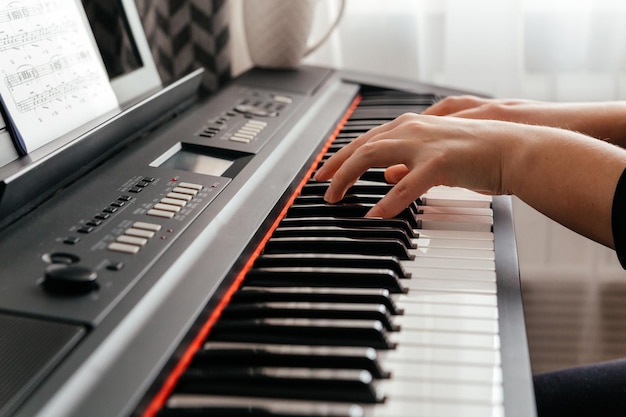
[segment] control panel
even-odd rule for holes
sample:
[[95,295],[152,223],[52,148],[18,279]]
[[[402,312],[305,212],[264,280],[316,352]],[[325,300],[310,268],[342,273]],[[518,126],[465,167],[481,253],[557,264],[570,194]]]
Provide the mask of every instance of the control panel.
[[0,281],[0,310],[96,326],[183,234],[232,181],[248,166],[254,166],[254,158],[276,135],[303,101],[303,94],[278,92],[235,84],[221,92],[219,98],[203,104],[175,123],[167,124],[145,139],[135,143],[47,201],[39,208],[3,230],[4,239],[0,240],[0,261],[3,265]]

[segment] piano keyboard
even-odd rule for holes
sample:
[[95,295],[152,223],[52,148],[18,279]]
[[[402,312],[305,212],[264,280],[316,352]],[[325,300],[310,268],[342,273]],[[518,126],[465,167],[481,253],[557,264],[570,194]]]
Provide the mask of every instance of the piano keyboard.
[[[498,291],[494,240],[492,198],[461,189],[436,186],[394,219],[366,219],[361,216],[391,187],[382,182],[382,170],[371,169],[348,192],[343,202],[328,206],[322,198],[327,185],[309,180],[303,184],[230,300],[182,373],[173,376],[144,416],[280,416],[387,417],[505,416]],[[390,120],[407,111],[417,112],[429,105],[435,97],[382,90],[365,91],[360,103],[321,158],[321,162],[342,146],[370,128]]]

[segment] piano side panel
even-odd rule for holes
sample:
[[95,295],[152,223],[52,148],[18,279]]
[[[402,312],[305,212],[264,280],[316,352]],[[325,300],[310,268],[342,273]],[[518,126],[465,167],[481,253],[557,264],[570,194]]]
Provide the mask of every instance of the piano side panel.
[[513,417],[536,416],[536,411],[528,346],[521,294],[520,278],[514,227],[511,196],[499,196],[493,198],[494,223],[497,282],[499,320],[500,334],[502,346],[501,352],[504,383],[505,413],[507,417]]

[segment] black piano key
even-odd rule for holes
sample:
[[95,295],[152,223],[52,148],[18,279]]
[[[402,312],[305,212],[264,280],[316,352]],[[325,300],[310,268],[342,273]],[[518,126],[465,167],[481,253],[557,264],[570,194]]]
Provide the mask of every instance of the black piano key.
[[221,319],[214,325],[208,340],[256,343],[265,343],[307,345],[351,346],[371,347],[378,349],[391,349],[395,346],[389,339],[382,323],[374,320],[346,320],[270,318],[266,319],[236,320]]
[[423,111],[426,107],[409,106],[400,106],[388,107],[384,106],[378,107],[377,106],[365,107],[358,109],[351,115],[351,120],[361,120],[384,119],[390,121],[405,113],[410,112],[414,113]]
[[[336,204],[375,204],[381,199],[382,195],[349,194],[345,194],[341,201]],[[323,198],[323,196],[315,195],[301,195],[296,198],[294,202],[296,204],[325,204],[326,202]]]
[[312,217],[316,216],[335,217],[362,217],[369,211],[370,207],[362,205],[347,205],[325,204],[312,205],[314,204],[299,205],[295,204],[290,206],[287,213],[287,217]]
[[397,307],[388,290],[376,288],[339,288],[317,287],[301,287],[297,286],[281,287],[266,287],[245,285],[235,292],[232,297],[233,302],[237,301],[260,302],[283,301],[326,302],[361,303],[376,303],[384,305],[391,315],[398,315],[403,314],[403,310]]
[[398,258],[393,256],[371,255],[349,254],[321,254],[301,253],[291,254],[287,253],[285,254],[265,254],[258,257],[255,261],[254,266],[257,267],[319,267],[342,268],[387,269],[394,271],[401,278],[411,278],[411,273],[406,271]]
[[[298,204],[294,204],[288,208],[287,217],[342,217],[355,218],[364,217],[373,205],[367,204],[306,204],[302,205]],[[418,222],[409,208],[405,209],[395,217],[406,220],[413,229],[418,229]]]
[[384,305],[364,303],[359,304],[316,302],[239,302],[231,301],[221,314],[224,319],[280,318],[338,319],[357,320],[376,320],[381,322],[388,331],[398,331],[400,327],[393,323],[392,317]]
[[335,153],[339,151],[343,146],[343,144],[339,143],[337,143],[336,140],[333,144],[328,147],[327,152],[330,153]]
[[347,124],[343,127],[341,132],[343,136],[341,137],[345,137],[348,135],[358,136],[366,132],[372,128],[377,127],[379,124],[371,123],[364,123],[360,124]]
[[[378,182],[358,181],[347,189],[346,194],[354,194],[358,195],[363,194],[382,196],[386,195],[394,185],[386,183]],[[321,182],[310,180],[304,186],[301,191],[300,195],[314,195],[323,196],[331,183],[329,182]],[[418,205],[424,205],[419,197],[415,202]]]
[[409,260],[414,258],[414,255],[410,253],[402,241],[395,239],[365,239],[342,237],[277,237],[269,239],[264,249],[264,253],[341,253],[383,255],[395,256],[403,260]]
[[[364,130],[368,131],[376,127],[386,123],[390,121],[389,119],[380,118],[376,119],[350,119],[344,124],[344,129],[355,128],[353,129],[360,128]],[[343,133],[343,128],[342,131]]]
[[360,136],[358,135],[361,135],[357,132],[354,133],[348,134],[344,134],[340,136],[337,136],[335,140],[333,141],[333,145],[337,145],[338,149],[350,143]]
[[189,367],[180,378],[175,389],[175,393],[194,393],[219,395],[255,396],[275,398],[372,403],[382,402],[383,397],[375,388],[371,374],[362,370],[350,370],[262,367],[219,367],[201,368]]
[[354,403],[307,401],[283,400],[275,398],[264,398],[212,395],[196,395],[174,394],[162,409],[158,412],[157,417],[206,417],[210,416],[229,417],[252,417],[256,416],[269,417],[362,417],[366,415],[362,407]]
[[411,106],[416,108],[427,107],[433,104],[436,100],[436,96],[429,94],[421,94],[417,95],[413,94],[395,94],[391,95],[379,95],[369,96],[361,100],[359,104],[360,109],[374,106],[378,107]]
[[277,287],[294,286],[317,287],[334,287],[375,288],[386,289],[393,293],[407,293],[399,278],[393,271],[386,269],[333,268],[299,267],[272,267],[270,268],[253,268],[247,273],[244,281],[246,285]]
[[382,369],[375,349],[366,347],[359,347],[288,345],[256,344],[247,343],[207,342],[194,356],[191,366],[196,367],[205,367],[228,366],[235,364],[239,366],[303,367],[321,369],[349,369],[366,370],[376,379],[389,378],[390,373]]
[[357,218],[341,217],[288,217],[281,220],[280,226],[289,227],[331,226],[346,227],[357,228],[355,227],[397,229],[402,230],[409,238],[414,239],[419,237],[419,233],[416,232],[406,220],[398,218],[387,219],[358,217]]
[[316,226],[294,227],[279,227],[274,232],[272,236],[277,238],[284,237],[345,237],[357,239],[392,239],[400,241],[408,249],[415,249],[417,246],[403,230],[380,228],[351,228],[336,226]]
[[[348,193],[338,202],[335,204],[346,204],[344,205],[360,204],[372,206],[378,202],[385,195],[352,194]],[[324,196],[306,195],[302,195],[295,198],[294,204],[300,205],[311,204],[327,204],[323,197]],[[413,201],[407,206],[413,214],[418,214],[420,211],[416,202]]]
[[384,176],[385,170],[384,168],[370,168],[358,178],[363,181],[371,181],[375,182],[384,183],[386,184],[387,182]]
[[[346,193],[359,194],[384,195],[394,186],[391,184],[375,182],[375,183],[357,182],[350,187]],[[301,195],[314,195],[323,196],[331,183],[327,182],[318,182],[311,180],[305,184],[301,191]]]

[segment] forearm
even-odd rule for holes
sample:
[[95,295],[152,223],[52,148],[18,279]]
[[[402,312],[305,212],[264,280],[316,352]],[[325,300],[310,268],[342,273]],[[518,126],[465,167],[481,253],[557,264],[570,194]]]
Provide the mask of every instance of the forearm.
[[511,192],[531,206],[558,222],[575,231],[609,247],[614,248],[611,224],[611,213],[616,184],[626,165],[626,151],[613,145],[591,139],[579,134],[555,129],[542,129],[539,137],[519,139],[519,144],[511,147],[510,165],[503,172],[505,183],[509,184]]
[[[569,125],[570,129],[584,133],[593,137],[608,141],[622,147],[626,147],[626,101],[614,101],[607,102],[572,104],[573,113]],[[569,126],[558,126],[567,128]]]
[[450,96],[427,109],[423,114],[444,115],[474,119],[489,119],[536,125],[556,127],[575,131],[619,145],[626,148],[626,101],[595,102],[583,103],[559,103],[525,100],[497,99],[486,99],[470,96]]

